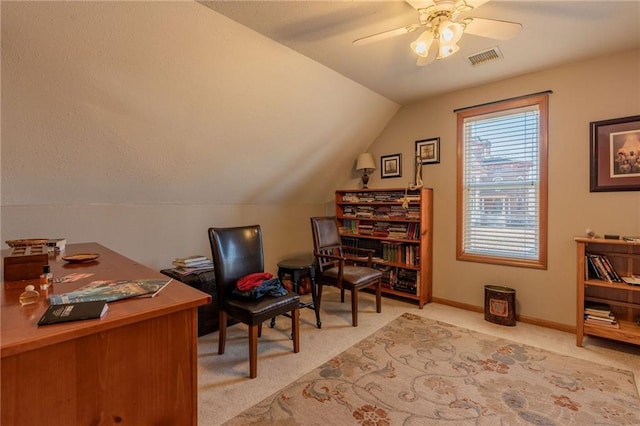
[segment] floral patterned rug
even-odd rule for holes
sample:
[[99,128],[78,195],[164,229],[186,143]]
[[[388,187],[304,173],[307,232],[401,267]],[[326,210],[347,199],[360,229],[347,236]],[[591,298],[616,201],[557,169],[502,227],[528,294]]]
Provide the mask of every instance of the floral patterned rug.
[[278,392],[229,421],[224,425],[368,425],[373,426],[396,425],[569,425],[640,425],[640,398],[631,372],[549,352],[533,347],[493,337],[444,323],[405,313],[368,337]]

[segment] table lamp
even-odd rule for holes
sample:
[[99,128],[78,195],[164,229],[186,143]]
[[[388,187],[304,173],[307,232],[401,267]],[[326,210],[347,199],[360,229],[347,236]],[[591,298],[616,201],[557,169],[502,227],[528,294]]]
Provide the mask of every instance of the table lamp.
[[363,170],[362,183],[363,181],[363,188],[366,189],[368,188],[368,184],[369,178],[368,172],[375,170],[375,163],[372,154],[368,153],[363,153],[358,156],[356,166],[357,171]]

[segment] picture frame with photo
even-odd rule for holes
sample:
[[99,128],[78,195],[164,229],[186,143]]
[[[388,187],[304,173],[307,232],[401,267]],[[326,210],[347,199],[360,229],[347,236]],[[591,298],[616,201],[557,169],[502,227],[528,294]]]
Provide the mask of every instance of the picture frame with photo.
[[629,116],[620,118],[590,122],[590,192],[619,191],[640,191],[640,116]]
[[435,164],[440,163],[440,137],[426,139],[415,141],[416,155],[420,160],[419,160],[421,164]]
[[381,179],[387,178],[402,177],[401,158],[401,154],[394,154],[390,155],[381,156],[381,169]]

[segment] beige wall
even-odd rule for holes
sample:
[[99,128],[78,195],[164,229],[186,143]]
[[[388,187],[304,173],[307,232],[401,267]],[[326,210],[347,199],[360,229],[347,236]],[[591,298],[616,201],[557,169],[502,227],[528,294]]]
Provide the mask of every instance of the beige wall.
[[258,223],[263,226],[267,267],[273,271],[279,258],[311,248],[309,217],[322,213],[337,184],[351,174],[356,156],[367,148],[400,106],[341,75],[195,2],[1,2],[2,46],[1,240],[33,237],[66,237],[69,242],[97,241],[154,268],[168,267],[173,257],[209,253],[207,227]]
[[[434,235],[434,297],[479,307],[483,305],[483,284],[512,285],[517,291],[519,314],[565,325],[575,323],[575,247],[572,239],[589,227],[600,233],[640,234],[639,197],[637,192],[588,193],[589,121],[640,114],[640,53],[636,51],[553,69],[433,98],[403,108],[389,121],[399,106],[330,70],[194,2],[2,2],[2,116],[0,238],[65,237],[71,242],[97,241],[156,269],[168,266],[173,257],[208,252],[207,227],[259,223],[264,229],[266,262],[272,272],[278,259],[311,248],[309,217],[331,212],[335,187],[359,187],[358,174],[353,171],[354,158],[372,143],[374,156],[403,153],[403,178],[379,180],[379,169],[372,178],[371,187],[402,187],[412,180],[414,140],[441,137],[441,164],[425,166],[424,181],[435,190]],[[541,271],[455,261],[455,108],[551,89],[550,104],[549,269]]]
[[[403,171],[401,178],[381,180],[378,170],[369,185],[374,188],[404,186],[411,180],[414,168],[412,161],[415,140],[433,137],[441,137],[441,164],[423,166],[424,186],[434,188],[434,297],[479,307],[484,305],[484,284],[506,285],[516,289],[518,315],[566,325],[575,325],[576,266],[574,237],[583,235],[588,226],[599,234],[640,234],[640,196],[638,192],[589,193],[589,122],[640,114],[640,51],[636,50],[527,75],[428,99],[401,109],[377,139],[371,149],[375,156],[402,153]],[[549,116],[549,263],[546,271],[457,261],[455,256],[456,159],[456,109],[551,89]]]

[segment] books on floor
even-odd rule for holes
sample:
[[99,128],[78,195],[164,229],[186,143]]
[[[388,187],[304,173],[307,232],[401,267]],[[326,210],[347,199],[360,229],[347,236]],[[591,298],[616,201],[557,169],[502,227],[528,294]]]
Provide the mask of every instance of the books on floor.
[[61,304],[90,301],[106,301],[110,302],[135,297],[154,297],[173,280],[169,278],[155,278],[151,279],[94,281],[71,292],[50,295],[48,299],[50,304]]
[[103,300],[99,301],[93,301],[62,304],[54,304],[50,305],[38,321],[38,326],[69,322],[90,319],[102,318],[106,313],[108,309],[108,305],[106,301]]

